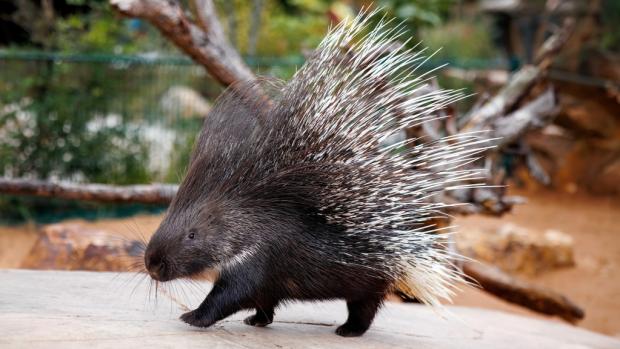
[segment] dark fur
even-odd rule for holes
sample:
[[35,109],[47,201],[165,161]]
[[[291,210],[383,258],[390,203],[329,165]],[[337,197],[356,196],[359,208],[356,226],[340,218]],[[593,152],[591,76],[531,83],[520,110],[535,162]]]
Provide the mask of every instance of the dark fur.
[[[154,279],[164,281],[190,276],[210,268],[218,268],[220,272],[212,290],[197,309],[182,315],[181,319],[191,325],[206,327],[242,309],[255,309],[256,313],[245,320],[248,325],[265,326],[273,321],[274,309],[280,304],[289,300],[313,300],[346,299],[349,311],[348,321],[335,331],[342,336],[360,336],[367,330],[393,281],[376,258],[387,254],[378,243],[345,234],[342,226],[328,222],[319,211],[324,208],[317,194],[328,186],[343,181],[349,169],[332,164],[302,163],[297,160],[313,149],[286,149],[286,135],[277,132],[287,129],[287,118],[294,117],[294,111],[272,94],[270,103],[264,98],[249,98],[251,88],[269,92],[265,84],[234,88],[225,93],[206,119],[186,176],[161,225],[149,243],[145,256],[146,267]],[[231,258],[252,250],[241,263],[230,263]]]

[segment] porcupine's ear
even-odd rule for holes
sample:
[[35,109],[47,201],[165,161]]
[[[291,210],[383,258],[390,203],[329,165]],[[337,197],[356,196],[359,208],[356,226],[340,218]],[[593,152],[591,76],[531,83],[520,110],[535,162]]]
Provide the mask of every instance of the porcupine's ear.
[[274,78],[261,78],[248,82],[238,82],[230,86],[218,97],[210,111],[205,118],[202,129],[198,137],[192,156],[192,162],[198,154],[206,152],[222,151],[232,144],[243,144],[247,146],[252,134],[260,126],[265,127],[270,121],[273,113],[271,112],[274,102],[278,98],[284,82]]

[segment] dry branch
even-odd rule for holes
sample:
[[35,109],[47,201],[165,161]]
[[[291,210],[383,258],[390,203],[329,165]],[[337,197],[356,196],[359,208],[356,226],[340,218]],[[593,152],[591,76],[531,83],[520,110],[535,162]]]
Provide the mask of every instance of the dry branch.
[[557,114],[558,108],[555,93],[551,87],[542,94],[523,106],[519,109],[501,118],[494,119],[489,128],[489,137],[500,139],[493,150],[498,151],[518,140],[524,134],[528,131],[537,128],[543,127],[552,121],[553,117]]
[[480,214],[490,216],[500,217],[511,210],[514,205],[526,203],[526,199],[519,196],[505,196],[506,187],[494,188],[480,187],[482,188],[471,188],[451,191],[448,195],[441,196],[441,202],[450,205],[445,211],[451,215],[464,215]]
[[572,18],[566,18],[561,29],[545,41],[536,54],[534,61],[536,65],[544,69],[548,69],[556,55],[561,51],[570,38],[575,28],[575,20]]
[[568,41],[574,29],[574,22],[568,19],[563,27],[545,41],[537,54],[536,65],[527,65],[520,69],[496,95],[481,107],[469,113],[469,116],[465,119],[461,129],[465,131],[492,129],[492,125],[497,118],[501,118],[515,108],[520,101],[531,93],[533,86],[547,73],[550,63],[557,54]]
[[534,66],[525,66],[510,79],[508,84],[504,87],[490,100],[479,109],[472,113],[466,125],[461,128],[466,131],[485,129],[492,120],[503,115],[518,102],[522,97],[528,93],[530,88],[541,75],[541,70]]
[[462,267],[464,274],[471,278],[482,287],[485,291],[505,300],[510,302],[544,314],[558,316],[567,321],[573,323],[584,317],[584,312],[581,308],[566,297],[552,290],[536,286],[527,282],[515,278],[507,274],[495,267],[475,262],[465,262]]
[[[486,136],[498,140],[494,143],[495,147],[486,151],[486,162],[494,162],[494,157],[508,146],[518,141],[524,134],[534,129],[543,127],[551,122],[557,111],[557,102],[555,94],[552,88],[548,88],[540,95],[525,103],[522,102],[531,96],[535,86],[545,76],[552,61],[565,45],[574,30],[574,24],[573,20],[567,20],[559,30],[547,39],[538,52],[535,61],[537,65],[529,65],[525,66],[511,77],[508,83],[493,97],[484,103],[475,107],[460,120],[458,127],[461,132],[488,130]],[[471,188],[455,196],[453,192],[447,195],[457,198],[456,202],[467,202],[470,206],[456,206],[451,213],[469,214],[476,213],[483,213],[499,216],[510,211],[513,205],[519,202],[520,198],[504,197],[505,190],[493,190],[486,188]],[[538,168],[537,178],[543,178],[547,177],[542,168]],[[502,185],[504,180],[498,180],[487,184]]]
[[37,180],[0,178],[0,193],[12,195],[26,195],[75,200],[120,203],[168,204],[174,196],[177,190],[177,185],[163,184],[141,185],[120,186],[100,184],[77,184],[62,182],[50,182]]
[[251,81],[256,77],[243,61],[241,57],[233,47],[229,44],[219,21],[215,13],[215,9],[211,0],[197,0],[193,1],[196,16],[200,25],[196,24],[186,14],[180,3],[176,1],[156,0],[110,0],[110,3],[115,10],[124,15],[129,17],[145,19],[158,29],[167,38],[199,64],[205,67],[210,74],[224,86],[228,86],[239,81]]

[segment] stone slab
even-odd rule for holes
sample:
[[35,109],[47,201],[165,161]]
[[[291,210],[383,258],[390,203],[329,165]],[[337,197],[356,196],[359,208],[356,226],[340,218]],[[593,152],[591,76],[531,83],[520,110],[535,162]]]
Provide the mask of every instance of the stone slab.
[[337,325],[346,319],[346,308],[344,302],[292,303],[278,310],[273,324],[266,328],[256,328],[244,325],[241,320],[249,313],[241,312],[207,329],[192,328],[176,318],[187,309],[197,305],[211,285],[207,283],[169,287],[167,291],[159,290],[156,300],[152,286],[149,298],[149,282],[121,273],[8,270],[0,270],[0,348],[173,348],[190,347],[221,348],[505,348],[620,348],[619,340],[561,323],[539,320],[493,311],[461,307],[447,307],[444,314],[424,306],[392,303],[387,304],[365,336],[358,338],[340,338],[333,333]]

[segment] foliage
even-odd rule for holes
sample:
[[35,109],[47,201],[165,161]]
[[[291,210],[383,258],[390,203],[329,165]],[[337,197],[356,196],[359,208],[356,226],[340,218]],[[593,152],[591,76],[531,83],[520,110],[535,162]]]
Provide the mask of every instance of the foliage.
[[181,120],[175,125],[176,135],[173,146],[174,151],[171,155],[170,164],[164,178],[165,182],[177,183],[181,181],[186,171],[197,135],[200,128],[202,119],[198,119],[194,118]]
[[4,111],[0,116],[3,136],[0,142],[0,171],[5,174],[42,178],[71,178],[96,182],[124,183],[149,181],[149,176],[142,165],[147,159],[145,147],[140,143],[138,133],[127,131],[122,124],[98,126],[96,118],[103,118],[106,112],[107,100],[106,89],[102,83],[105,79],[105,71],[97,70],[85,72],[70,66],[50,63],[36,66],[38,74],[22,80],[18,78],[2,80],[0,90],[4,92],[0,96]]
[[383,8],[388,18],[396,18],[404,23],[408,26],[409,32],[415,35],[420,28],[424,28],[430,26],[436,26],[442,24],[445,19],[448,15],[451,8],[456,4],[456,0],[381,0],[376,3],[379,7]]
[[601,14],[602,24],[602,37],[600,41],[601,48],[614,52],[620,52],[620,1],[614,0],[607,0],[603,2]]
[[[0,77],[0,174],[4,175],[47,179],[51,178],[99,183],[130,184],[164,181],[178,182],[189,157],[195,136],[202,120],[191,115],[181,120],[174,110],[164,110],[159,101],[170,86],[170,81],[189,86],[205,81],[204,71],[192,66],[179,66],[128,65],[111,62],[81,63],[42,61],[4,61]],[[35,217],[40,221],[45,213],[75,212],[81,215],[92,214],[121,213],[107,206],[67,203],[45,199],[2,197],[0,199],[0,218],[14,220]],[[154,146],[165,142],[158,138],[158,130],[169,131],[174,142],[173,152],[164,154],[153,153]]]
[[423,44],[429,47],[432,51],[441,50],[435,54],[435,58],[449,60],[468,60],[493,58],[497,56],[496,50],[493,46],[489,26],[486,22],[480,19],[475,21],[469,20],[465,21],[461,20],[457,20],[446,23],[439,27],[428,28],[421,31],[421,37]]
[[[281,56],[300,53],[305,50],[313,49],[320,41],[326,32],[329,22],[325,13],[329,9],[328,2],[317,0],[293,0],[288,2],[288,8],[274,1],[267,1],[262,11],[262,18],[259,35],[260,41],[257,54],[264,56]],[[229,0],[220,0],[215,2],[219,5],[221,19],[226,29],[230,29],[227,24],[235,17],[237,37],[232,41],[237,42],[237,49],[243,54],[247,53],[247,46],[249,38],[252,12],[252,1],[235,1],[234,13],[227,13],[223,7],[224,2]]]

